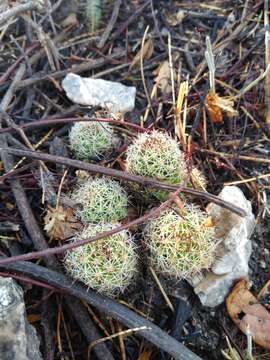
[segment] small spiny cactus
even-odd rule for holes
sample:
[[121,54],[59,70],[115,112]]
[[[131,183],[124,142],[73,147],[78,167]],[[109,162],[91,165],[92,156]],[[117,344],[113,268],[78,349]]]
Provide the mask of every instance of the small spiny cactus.
[[167,209],[161,213],[161,215],[149,221],[146,226],[144,232],[144,238],[150,250],[150,262],[159,272],[164,274],[173,278],[188,278],[198,273],[203,269],[209,268],[214,258],[215,252],[215,246],[214,231],[213,227],[208,226],[207,218],[207,214],[203,212],[197,207],[191,204],[185,204],[181,216],[176,211]]
[[[180,184],[187,176],[187,169],[184,155],[180,149],[177,142],[166,133],[154,130],[150,133],[144,133],[138,136],[138,138],[127,148],[126,168],[129,173],[146,177],[151,177],[161,181],[165,181],[169,184]],[[165,198],[167,194],[166,192],[153,190],[151,193],[161,200]]]
[[72,193],[71,197],[76,203],[80,205],[80,209],[78,210],[78,214],[82,221],[86,223],[102,223],[119,221],[127,216],[128,197],[125,191],[118,182],[105,177],[99,178],[94,178],[90,177],[76,188]]
[[[87,286],[109,296],[113,296],[123,291],[131,282],[137,271],[137,257],[135,251],[135,247],[129,232],[125,230],[121,232],[89,244],[67,251],[64,260],[65,267],[70,276],[82,282]],[[82,232],[77,234],[73,239],[74,242],[92,237],[101,232],[109,231],[120,224],[90,224]]]
[[70,144],[71,148],[74,152],[76,157],[79,159],[85,160],[98,159],[107,152],[113,149],[114,145],[114,140],[113,131],[109,124],[105,123],[101,123],[97,121],[91,121],[87,122],[78,122],[72,126],[69,136]]

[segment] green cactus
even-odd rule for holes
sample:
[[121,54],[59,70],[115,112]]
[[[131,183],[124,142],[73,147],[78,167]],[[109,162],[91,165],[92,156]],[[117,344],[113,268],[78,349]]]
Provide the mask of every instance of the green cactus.
[[[70,276],[82,282],[87,286],[109,296],[113,296],[124,291],[125,288],[130,285],[137,271],[137,257],[134,244],[131,236],[129,232],[125,230],[116,234],[86,245],[67,251],[64,260],[65,267]],[[83,231],[75,236],[72,241],[76,241],[89,238],[97,234],[105,231],[109,231],[114,227],[119,226],[119,224],[90,224]]]
[[215,248],[216,242],[214,238],[214,228],[207,225],[207,214],[201,211],[197,206],[190,204],[185,204],[181,216],[176,211],[168,209],[162,212],[160,216],[149,221],[146,226],[144,232],[145,241],[150,249],[150,261],[152,265],[157,271],[173,278],[188,278],[198,273],[203,269],[209,268],[215,256]]
[[[144,133],[138,136],[138,138],[129,146],[127,150],[126,169],[129,173],[146,177],[151,177],[161,181],[165,181],[169,184],[179,184],[187,177],[187,170],[184,155],[179,148],[178,143],[166,133],[154,130],[150,133]],[[151,194],[163,201],[167,196],[168,193],[164,191],[150,190],[145,193],[147,198]]]
[[88,28],[89,31],[92,32],[96,31],[99,28],[101,19],[102,11],[102,4],[101,0],[86,0],[85,13],[86,20]]
[[127,216],[128,197],[125,191],[118,182],[105,177],[99,178],[92,178],[90,177],[76,188],[71,195],[72,200],[79,204],[78,214],[82,221],[88,223],[115,222],[121,220]]
[[70,144],[71,148],[74,152],[77,158],[83,160],[89,160],[99,158],[107,152],[112,150],[114,146],[114,142],[113,131],[109,124],[105,123],[101,123],[96,121],[90,122],[78,122],[72,126],[69,136]]

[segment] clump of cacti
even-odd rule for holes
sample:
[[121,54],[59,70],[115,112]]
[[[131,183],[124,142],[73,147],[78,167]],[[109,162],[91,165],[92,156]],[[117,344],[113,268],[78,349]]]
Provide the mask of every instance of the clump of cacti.
[[112,150],[114,146],[114,138],[113,131],[110,125],[106,123],[101,123],[97,121],[90,121],[88,122],[78,122],[72,126],[69,136],[70,144],[71,149],[74,151],[76,158],[84,160],[99,159],[107,152]]
[[[125,230],[118,233],[92,243],[67,251],[64,260],[64,264],[67,271],[73,278],[79,280],[89,287],[96,290],[101,293],[112,296],[123,291],[131,282],[137,271],[137,258],[133,241],[129,232]],[[84,230],[76,235],[72,241],[76,241],[89,238],[94,236],[98,233],[109,231],[120,224],[92,224],[87,226]]]
[[[150,263],[158,272],[176,279],[185,278],[190,278],[198,273],[203,269],[208,269],[214,260],[216,245],[212,224],[207,215],[195,205],[184,203],[181,208],[166,209],[158,216],[148,221],[143,232],[145,242],[148,246]],[[111,295],[123,290],[129,285],[136,272],[137,260],[131,236],[127,230],[67,252],[64,261],[67,270],[71,276],[102,293]],[[164,132],[153,130],[152,132],[140,134],[127,149],[126,170],[132,174],[156,179],[172,185],[184,183],[188,186],[205,189],[206,182],[204,177],[197,168],[190,169],[181,150],[177,141]],[[80,182],[70,196],[79,205],[78,214],[82,221],[89,224],[82,232],[77,234],[73,240],[84,239],[91,237],[101,232],[110,230],[128,215],[128,197],[126,192],[117,181],[105,177],[85,178]],[[112,128],[107,124],[95,122],[84,122],[75,124],[70,133],[71,147],[79,158],[87,158],[98,157],[105,153],[113,147],[113,135]],[[159,200],[164,200],[168,195],[167,191],[154,189],[143,190],[143,197],[149,199],[154,195]],[[132,190],[136,190],[138,195],[141,190],[138,185],[134,185]]]
[[201,211],[197,206],[190,204],[185,204],[181,211],[181,215],[174,210],[167,209],[161,213],[161,215],[149,221],[146,226],[144,232],[145,241],[150,250],[150,262],[160,273],[175,278],[188,278],[198,273],[203,269],[209,268],[213,261],[215,254],[215,243],[213,227],[209,226],[208,222],[207,214]]
[[[129,173],[146,177],[151,177],[161,181],[167,182],[169,184],[180,184],[187,176],[187,168],[183,153],[179,148],[177,141],[172,138],[166,133],[154,130],[153,132],[140,134],[137,139],[127,148],[126,169]],[[152,191],[153,194],[160,199],[164,199],[165,191]]]
[[72,192],[71,197],[77,204],[79,204],[78,214],[82,221],[88,223],[102,223],[119,221],[127,216],[128,197],[126,192],[118,182],[105,177],[99,178],[93,178],[91,177],[83,182]]

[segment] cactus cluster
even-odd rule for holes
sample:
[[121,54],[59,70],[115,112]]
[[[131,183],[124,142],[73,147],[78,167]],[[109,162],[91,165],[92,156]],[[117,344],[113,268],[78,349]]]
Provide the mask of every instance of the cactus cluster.
[[[149,249],[151,265],[160,273],[178,279],[191,277],[202,270],[210,267],[215,255],[214,228],[207,225],[207,214],[201,211],[197,206],[185,203],[180,215],[175,209],[166,209],[157,217],[148,221],[143,232],[144,240]],[[132,238],[128,230],[122,232],[67,252],[64,259],[65,266],[69,274],[97,291],[111,296],[122,291],[130,284],[137,270],[137,258]],[[78,184],[70,197],[79,205],[78,214],[81,220],[88,225],[72,239],[74,241],[91,237],[100,232],[110,230],[122,220],[127,217],[128,203],[128,197],[126,192],[119,183],[106,177],[96,178],[91,177]],[[166,133],[155,130],[149,133],[141,134],[127,149],[126,169],[129,173],[157,179],[172,184],[177,184],[187,180],[188,174],[187,164],[177,142]],[[77,158],[88,159],[99,156],[112,148],[113,138],[112,128],[108,125],[95,122],[85,122],[74,124],[70,134],[70,142]],[[198,169],[194,168],[190,175],[192,183],[188,185],[205,189],[205,180]],[[148,190],[145,196],[154,195],[160,200],[167,196],[167,192],[156,190]]]
[[180,216],[175,210],[165,210],[160,216],[149,221],[146,226],[144,232],[144,238],[150,250],[150,259],[151,263],[159,272],[174,278],[189,278],[202,270],[210,267],[214,258],[215,252],[214,232],[212,227],[207,226],[207,215],[194,205],[186,203]]
[[[128,231],[123,231],[93,243],[67,251],[64,260],[64,264],[68,273],[75,279],[82,281],[86,285],[96,290],[101,293],[111,296],[123,291],[129,285],[137,270],[137,257],[135,251],[135,247],[130,234]],[[75,236],[72,241],[90,238],[98,233],[108,231],[120,224],[90,224],[83,231]]]
[[118,182],[105,177],[99,178],[91,178],[91,177],[78,186],[73,192],[71,196],[73,200],[79,204],[78,214],[82,221],[86,223],[95,223],[120,221],[127,216],[128,197],[125,191]]
[[70,144],[71,149],[73,150],[77,158],[83,160],[100,159],[102,155],[109,151],[113,149],[114,143],[113,131],[109,124],[105,123],[101,123],[97,121],[92,121],[90,122],[78,122],[72,126],[69,136]]

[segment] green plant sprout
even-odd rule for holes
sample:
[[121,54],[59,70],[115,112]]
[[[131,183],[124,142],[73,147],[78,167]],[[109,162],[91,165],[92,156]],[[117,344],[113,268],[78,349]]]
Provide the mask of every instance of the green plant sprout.
[[102,1],[100,0],[86,0],[85,10],[85,14],[87,25],[89,31],[92,32],[96,31],[99,27],[100,25],[101,17]]

